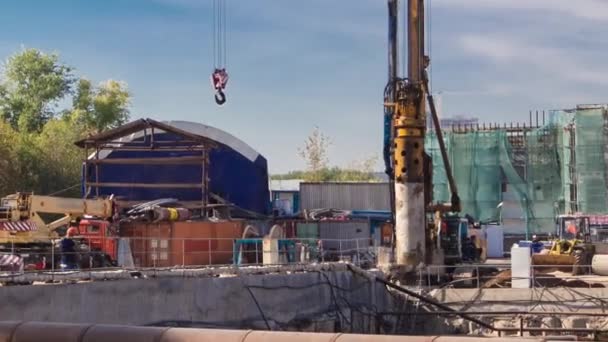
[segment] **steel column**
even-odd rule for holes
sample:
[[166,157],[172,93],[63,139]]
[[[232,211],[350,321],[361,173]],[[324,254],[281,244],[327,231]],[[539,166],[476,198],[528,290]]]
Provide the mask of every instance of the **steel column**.
[[399,81],[394,90],[395,96],[393,121],[395,136],[394,141],[395,197],[396,222],[395,226],[396,244],[396,265],[415,266],[424,261],[425,247],[425,212],[424,189],[424,140],[426,125],[424,99],[423,74],[425,66],[423,42],[423,28],[424,23],[423,4],[421,0],[408,0],[408,79]]

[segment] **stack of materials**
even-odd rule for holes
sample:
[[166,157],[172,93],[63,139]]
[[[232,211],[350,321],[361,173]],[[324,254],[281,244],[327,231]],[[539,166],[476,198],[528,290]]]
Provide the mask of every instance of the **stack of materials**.
[[173,221],[185,221],[191,218],[191,211],[185,208],[175,207],[173,205],[177,204],[177,199],[170,199],[162,199],[144,203],[135,206],[126,212],[128,222],[129,221],[141,221],[150,222]]

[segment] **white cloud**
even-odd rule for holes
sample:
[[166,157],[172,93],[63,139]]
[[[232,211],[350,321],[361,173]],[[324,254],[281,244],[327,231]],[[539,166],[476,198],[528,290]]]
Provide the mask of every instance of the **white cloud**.
[[448,89],[442,90],[437,92],[437,94],[442,96],[457,97],[471,97],[483,95],[492,96],[508,96],[513,94],[516,89],[514,85],[501,83],[496,83],[487,85],[483,88],[463,89],[456,90]]
[[530,73],[531,78],[544,75],[548,77],[560,79],[565,82],[569,81],[587,84],[604,86],[608,85],[607,70],[602,63],[591,60],[575,49],[549,47],[511,37],[505,37],[498,34],[492,35],[471,34],[460,37],[461,46],[466,53],[472,56],[481,57],[499,66],[505,67],[516,72],[520,70]]
[[608,1],[602,0],[436,0],[432,1],[432,6],[459,8],[470,10],[482,9],[505,10],[530,10],[548,12],[548,11],[559,12],[564,14],[586,19],[603,20],[608,20]]

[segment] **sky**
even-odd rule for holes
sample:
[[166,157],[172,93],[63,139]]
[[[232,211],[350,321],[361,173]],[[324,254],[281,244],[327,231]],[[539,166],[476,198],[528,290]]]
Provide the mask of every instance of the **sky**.
[[[213,126],[234,134],[266,157],[272,174],[306,166],[296,152],[316,125],[333,141],[329,151],[330,165],[347,166],[358,160],[376,157],[381,171],[382,125],[382,93],[387,80],[387,8],[385,0],[227,0],[227,68],[230,78],[226,92],[228,101],[222,108],[215,104],[209,78],[213,68],[213,0],[4,0],[0,9],[0,58],[5,58],[25,47],[60,53],[61,61],[76,68],[76,73],[97,82],[109,79],[126,81],[133,96],[131,112],[133,118],[147,117],[162,120],[189,120]],[[442,116],[466,115],[478,117],[482,122],[526,121],[529,110],[571,108],[577,104],[608,102],[608,0],[426,0],[428,41],[433,92],[441,96]]]

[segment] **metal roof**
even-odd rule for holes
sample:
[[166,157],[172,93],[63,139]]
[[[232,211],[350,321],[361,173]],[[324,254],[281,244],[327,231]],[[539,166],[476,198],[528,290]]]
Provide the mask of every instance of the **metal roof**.
[[189,139],[193,142],[200,143],[210,147],[216,146],[216,143],[211,139],[205,136],[196,134],[190,132],[159,121],[148,118],[146,119],[139,119],[123,125],[119,127],[96,134],[75,142],[75,145],[81,148],[87,148],[94,147],[100,144],[117,142],[116,140],[132,134],[148,130],[157,129],[168,133],[172,133],[178,136]]
[[304,182],[304,180],[296,179],[291,179],[287,180],[271,180],[270,183],[270,190],[273,191],[281,191],[298,192],[300,189],[300,183]]

